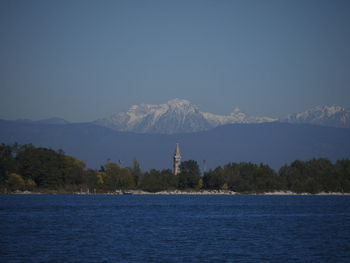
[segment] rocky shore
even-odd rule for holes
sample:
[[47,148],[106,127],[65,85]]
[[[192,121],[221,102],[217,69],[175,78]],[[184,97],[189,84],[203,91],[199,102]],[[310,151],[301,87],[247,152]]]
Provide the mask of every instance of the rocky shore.
[[[171,191],[149,192],[141,191],[137,190],[135,191],[131,191],[126,193],[126,194],[144,195],[350,195],[350,193],[330,192],[322,192],[314,194],[308,193],[296,193],[289,191],[278,191],[274,192],[256,193],[241,193],[228,190],[211,190],[193,191],[175,190]],[[121,194],[125,194],[125,193],[121,193]]]
[[313,194],[309,193],[297,193],[289,191],[280,191],[260,193],[247,192],[243,193],[236,192],[228,190],[200,190],[196,191],[190,190],[174,190],[154,192],[150,192],[139,190],[131,190],[125,191],[121,190],[117,190],[114,192],[97,192],[99,193],[82,191],[78,192],[62,192],[58,191],[42,192],[22,191],[18,191],[8,194],[73,194],[84,195],[97,194],[120,195],[275,195],[273,196],[280,195],[323,195],[327,196],[332,195],[342,196],[346,195],[350,195],[350,193],[332,192],[322,192]]

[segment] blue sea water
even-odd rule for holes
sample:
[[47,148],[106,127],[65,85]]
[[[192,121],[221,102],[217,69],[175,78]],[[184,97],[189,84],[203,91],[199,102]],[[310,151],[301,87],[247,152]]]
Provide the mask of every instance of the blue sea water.
[[0,262],[260,262],[350,262],[350,196],[262,196],[240,195],[235,196],[153,195],[0,195]]

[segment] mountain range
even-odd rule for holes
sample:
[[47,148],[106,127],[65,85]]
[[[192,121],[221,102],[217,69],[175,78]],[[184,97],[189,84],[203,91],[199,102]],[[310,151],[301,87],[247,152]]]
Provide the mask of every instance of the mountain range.
[[221,115],[200,111],[198,107],[186,100],[180,99],[174,99],[162,104],[156,105],[148,104],[134,105],[127,111],[114,114],[110,118],[100,119],[94,122],[95,124],[113,129],[119,131],[130,131],[140,133],[162,133],[166,134],[187,133],[208,130],[222,125],[231,124],[267,123],[279,121],[279,122],[311,124],[336,127],[350,128],[350,110],[339,106],[320,106],[298,113],[289,115],[281,119],[261,116],[249,116],[236,107],[229,115]]
[[[99,119],[91,122],[92,124],[112,129],[118,131],[126,131],[138,133],[165,134],[190,133],[208,130],[227,124],[251,124],[277,122],[296,124],[309,124],[333,127],[350,128],[350,109],[335,105],[329,105],[319,106],[297,113],[290,114],[281,118],[277,118],[262,116],[250,116],[236,107],[230,114],[222,115],[205,112],[200,111],[197,106],[184,99],[172,99],[165,103],[156,105],[150,104],[132,105],[128,111],[116,113],[108,118]],[[52,124],[59,125],[71,123],[61,118],[54,117],[47,119],[35,121],[28,119],[17,119],[16,122],[38,124]]]

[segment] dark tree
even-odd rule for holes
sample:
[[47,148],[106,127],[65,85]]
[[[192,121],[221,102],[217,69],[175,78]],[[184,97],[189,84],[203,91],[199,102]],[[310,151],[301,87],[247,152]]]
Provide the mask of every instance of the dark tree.
[[197,162],[193,160],[189,160],[181,163],[180,167],[181,171],[179,175],[178,176],[178,187],[181,189],[192,188],[192,189],[197,187],[200,179],[200,170]]
[[16,172],[16,161],[14,157],[14,148],[8,145],[2,144],[0,144],[0,184],[3,184],[10,173],[12,173]]
[[142,174],[142,170],[141,170],[139,162],[135,159],[134,159],[132,163],[131,172],[132,175],[134,179],[136,185],[138,185],[139,179],[141,178]]
[[16,158],[18,166],[18,173],[26,179],[32,179],[39,187],[50,188],[55,188],[62,187],[65,182],[65,171],[66,165],[65,160],[65,156],[54,151],[54,150],[43,148],[36,148],[32,146],[23,146],[17,155]]

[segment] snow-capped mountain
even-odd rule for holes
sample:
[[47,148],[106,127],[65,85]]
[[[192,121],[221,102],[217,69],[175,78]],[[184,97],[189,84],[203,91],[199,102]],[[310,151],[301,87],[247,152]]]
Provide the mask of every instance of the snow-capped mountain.
[[277,119],[262,117],[248,116],[237,108],[229,115],[218,115],[200,111],[196,105],[190,103],[189,101],[181,99],[173,99],[164,104],[154,105],[147,104],[135,105],[130,108],[127,112],[121,112],[113,115],[108,119],[99,120],[94,123],[121,131],[131,131],[141,133],[164,133],[168,134],[193,132],[206,130],[221,125],[233,123],[256,123],[276,121]]
[[296,123],[302,123],[319,125],[337,127],[350,128],[350,109],[346,109],[342,107],[335,105],[330,106],[318,106],[308,110],[298,113],[288,115],[287,117],[280,120],[281,122]]
[[131,131],[141,133],[165,133],[169,134],[190,132],[204,130],[211,128],[211,125],[206,120],[196,106],[192,104],[187,100],[173,99],[164,104],[154,105],[148,104],[134,105],[126,112],[121,112],[113,115],[108,119],[98,121],[99,124],[121,131]]

